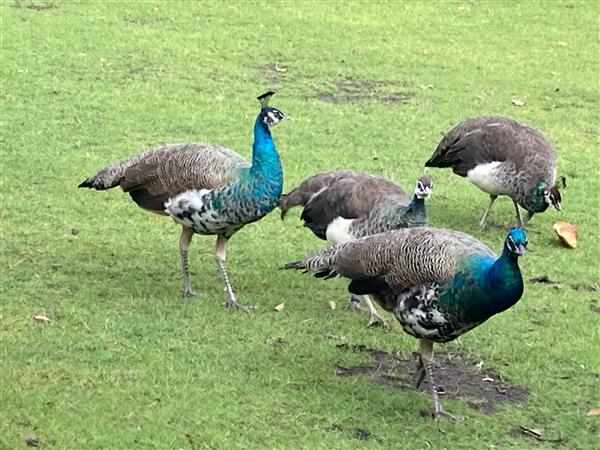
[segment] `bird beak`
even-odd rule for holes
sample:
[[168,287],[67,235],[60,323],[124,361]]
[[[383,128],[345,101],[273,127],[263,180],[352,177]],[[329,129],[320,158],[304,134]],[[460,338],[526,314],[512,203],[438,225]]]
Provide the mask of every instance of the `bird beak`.
[[284,115],[284,116],[283,118],[287,120],[293,120],[293,119],[292,117],[288,115]]
[[526,252],[527,250],[525,246],[521,244],[517,246],[517,251],[516,253],[521,256],[523,256]]
[[553,204],[553,205],[557,211],[561,211],[561,207],[560,202],[556,202],[554,203]]

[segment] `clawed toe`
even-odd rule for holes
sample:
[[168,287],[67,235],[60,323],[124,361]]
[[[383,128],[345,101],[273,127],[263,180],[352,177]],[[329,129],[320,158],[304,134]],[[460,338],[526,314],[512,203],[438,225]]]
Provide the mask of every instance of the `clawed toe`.
[[463,423],[464,421],[464,417],[459,415],[455,415],[451,414],[440,408],[440,410],[432,412],[432,417],[435,422],[441,418],[444,418],[452,421],[458,423]]
[[378,315],[372,314],[367,325],[368,327],[373,326],[381,326],[386,329],[389,329],[389,325],[387,321],[382,317]]
[[249,314],[251,311],[251,307],[246,305],[243,305],[234,300],[228,299],[224,304],[225,307],[228,308],[236,309],[242,312]]
[[182,300],[185,301],[188,299],[197,295],[195,291],[194,291],[190,288],[186,288],[188,289],[183,289],[181,293]]
[[361,310],[360,303],[356,301],[352,301],[352,299],[348,304],[346,308],[350,311],[353,312],[357,312]]

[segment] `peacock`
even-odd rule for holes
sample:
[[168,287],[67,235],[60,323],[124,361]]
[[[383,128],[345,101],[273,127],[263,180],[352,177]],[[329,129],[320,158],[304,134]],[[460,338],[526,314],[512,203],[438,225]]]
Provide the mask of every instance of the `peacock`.
[[[431,192],[433,185],[430,177],[424,176],[417,180],[412,201],[400,186],[385,178],[357,172],[338,170],[331,172],[319,173],[306,179],[297,187],[283,196],[279,206],[282,219],[286,216],[288,210],[296,206],[303,206],[301,217],[305,225],[318,237],[332,244],[336,244],[395,229],[427,225],[427,216],[424,202]],[[365,295],[365,301],[370,311],[369,325],[380,324],[387,327],[387,322],[378,312],[369,298]],[[360,296],[351,295],[349,307],[353,311],[359,308]]]
[[501,195],[506,195],[512,198],[516,211],[517,227],[525,226],[520,213],[519,206],[528,211],[526,221],[530,220],[534,214],[543,212],[552,204],[559,212],[561,208],[561,197],[558,186],[555,184],[557,168],[556,153],[551,144],[539,130],[506,117],[483,116],[464,121],[453,128],[444,136],[431,157],[425,164],[426,167],[451,167],[454,173],[467,178],[479,188],[490,195],[490,201],[479,223],[481,228],[485,227],[487,217],[496,198]]
[[283,112],[267,105],[274,92],[270,91],[258,97],[262,106],[254,125],[254,139],[251,165],[237,153],[227,148],[205,143],[171,144],[155,148],[103,169],[97,174],[84,181],[78,186],[103,190],[119,186],[128,193],[137,205],[146,210],[169,216],[182,227],[179,243],[183,277],[182,297],[185,299],[195,294],[191,287],[189,274],[188,249],[194,234],[217,235],[214,256],[228,296],[225,306],[245,311],[249,308],[237,302],[226,268],[226,250],[229,239],[245,225],[259,220],[276,207],[282,192],[283,176],[281,161],[270,130],[274,126],[287,117]]
[[501,255],[497,257],[488,247],[470,235],[447,229],[418,227],[410,229],[399,229],[340,244],[321,251],[301,261],[285,264],[284,269],[301,269],[322,278],[340,276],[350,279],[349,292],[358,295],[370,294],[386,311],[392,311],[406,333],[420,339],[420,354],[417,380],[417,388],[427,375],[433,403],[433,418],[444,416],[459,419],[445,412],[439,400],[433,376],[433,343],[452,341],[497,314],[516,304],[523,294],[523,281],[517,259],[525,254],[528,241],[523,228],[513,228],[508,232]]

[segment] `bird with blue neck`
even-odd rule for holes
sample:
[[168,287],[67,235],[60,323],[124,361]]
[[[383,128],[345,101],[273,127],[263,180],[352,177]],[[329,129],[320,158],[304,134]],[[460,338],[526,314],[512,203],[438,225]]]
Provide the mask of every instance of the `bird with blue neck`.
[[214,257],[227,294],[226,306],[248,312],[248,307],[238,303],[226,269],[226,250],[229,239],[246,224],[258,221],[277,206],[282,192],[283,174],[280,158],[270,130],[288,116],[267,104],[274,93],[270,91],[258,97],[261,107],[254,124],[254,138],[251,164],[234,151],[217,145],[201,143],[181,144],[171,144],[155,148],[103,169],[97,174],[83,181],[79,186],[103,190],[119,186],[142,208],[160,214],[168,215],[182,227],[179,243],[183,278],[182,297],[187,298],[195,294],[191,287],[189,274],[188,249],[194,234],[217,235]]

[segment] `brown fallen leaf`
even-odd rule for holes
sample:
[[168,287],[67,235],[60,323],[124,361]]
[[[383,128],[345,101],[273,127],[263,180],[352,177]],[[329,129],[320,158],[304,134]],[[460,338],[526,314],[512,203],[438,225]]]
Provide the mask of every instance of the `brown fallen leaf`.
[[330,309],[335,310],[336,308],[336,302],[334,301],[329,301],[329,305]]
[[277,305],[273,308],[277,311],[280,312],[285,308],[285,304],[283,303],[281,303]]
[[516,98],[512,98],[511,101],[513,104],[519,107],[521,107],[525,105],[525,102],[523,100]]
[[559,221],[561,222],[557,222],[553,225],[553,229],[557,235],[562,245],[569,248],[576,249],[577,245],[578,232],[575,226],[567,222]]
[[590,417],[593,416],[599,416],[600,414],[600,408],[591,408],[586,414],[586,416]]
[[40,323],[52,323],[52,320],[49,318],[43,315],[33,315],[32,318],[33,321]]

